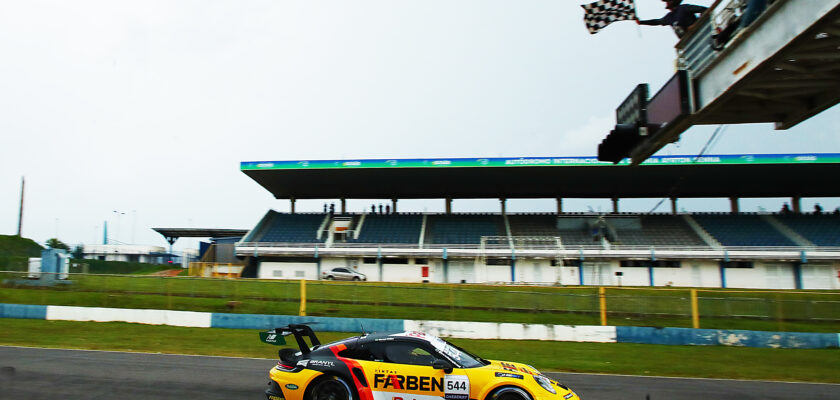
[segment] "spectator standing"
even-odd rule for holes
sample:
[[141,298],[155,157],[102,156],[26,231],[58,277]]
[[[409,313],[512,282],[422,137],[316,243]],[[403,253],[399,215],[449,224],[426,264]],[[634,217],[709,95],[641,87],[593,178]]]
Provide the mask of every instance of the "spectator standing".
[[660,19],[640,20],[636,20],[638,25],[670,26],[673,28],[676,35],[681,38],[685,33],[689,27],[697,21],[699,15],[706,11],[707,7],[697,5],[685,4],[681,4],[683,0],[664,0],[666,8],[670,11]]
[[744,28],[750,25],[765,9],[767,5],[767,0],[749,0],[740,21],[740,27]]

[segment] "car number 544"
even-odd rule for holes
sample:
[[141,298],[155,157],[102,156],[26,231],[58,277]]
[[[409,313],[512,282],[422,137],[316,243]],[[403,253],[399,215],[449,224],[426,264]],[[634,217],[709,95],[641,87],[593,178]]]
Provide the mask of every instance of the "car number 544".
[[444,398],[448,400],[469,400],[469,378],[465,375],[446,375],[444,385],[445,389]]

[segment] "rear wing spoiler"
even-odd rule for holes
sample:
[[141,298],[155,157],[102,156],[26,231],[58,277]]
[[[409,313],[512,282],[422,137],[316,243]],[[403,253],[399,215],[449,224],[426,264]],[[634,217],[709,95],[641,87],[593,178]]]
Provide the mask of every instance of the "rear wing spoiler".
[[[286,345],[285,336],[294,335],[296,341],[302,354],[307,354],[311,352],[311,347],[315,347],[321,344],[314,332],[308,325],[302,324],[290,324],[286,326],[275,328],[265,332],[260,332],[260,339],[265,343],[276,345]],[[308,337],[311,344],[311,346],[307,344],[303,337]]]

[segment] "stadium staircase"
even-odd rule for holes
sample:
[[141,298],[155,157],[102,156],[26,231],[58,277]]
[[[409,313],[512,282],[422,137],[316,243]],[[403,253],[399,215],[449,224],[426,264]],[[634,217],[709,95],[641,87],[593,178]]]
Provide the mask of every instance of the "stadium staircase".
[[615,227],[617,237],[613,244],[626,245],[651,246],[705,246],[706,244],[685,222],[680,216],[668,215],[662,215],[644,215],[630,218],[638,221],[638,226],[631,224],[620,225],[617,218],[606,218],[607,222]]
[[776,219],[802,237],[817,246],[840,246],[840,215],[810,214],[789,214],[785,215],[775,215]]
[[812,247],[814,246],[814,244],[785,225],[771,215],[763,215],[762,218],[763,218],[776,229],[797,245],[799,246]]
[[722,246],[720,242],[719,242],[702,227],[691,215],[687,214],[683,214],[682,216],[687,225],[706,243],[709,247],[716,248],[721,248]]

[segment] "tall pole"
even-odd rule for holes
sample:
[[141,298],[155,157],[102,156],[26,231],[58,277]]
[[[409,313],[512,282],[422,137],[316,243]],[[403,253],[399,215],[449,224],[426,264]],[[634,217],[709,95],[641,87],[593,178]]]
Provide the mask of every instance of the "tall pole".
[[25,177],[22,177],[21,186],[20,206],[19,209],[19,222],[18,226],[17,235],[19,237],[21,237],[22,233],[22,221],[23,215],[24,195],[25,181]]
[[132,239],[131,243],[133,244],[136,243],[136,210],[132,210],[133,221],[132,224]]

